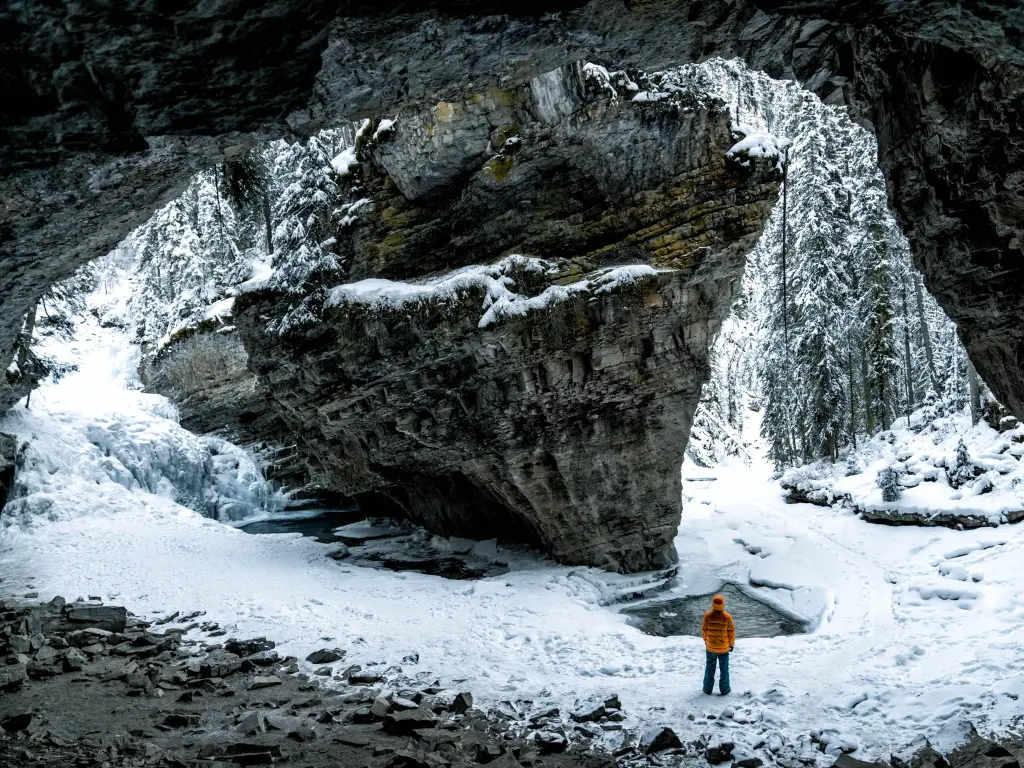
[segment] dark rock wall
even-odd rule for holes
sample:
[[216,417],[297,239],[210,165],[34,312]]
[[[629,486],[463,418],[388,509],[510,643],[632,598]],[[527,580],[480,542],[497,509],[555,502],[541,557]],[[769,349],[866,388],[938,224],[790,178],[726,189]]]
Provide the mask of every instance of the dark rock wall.
[[840,59],[839,50],[848,37],[840,25],[780,16],[759,11],[756,4],[726,0],[646,0],[640,2],[591,0],[556,14],[516,13],[517,3],[509,3],[501,16],[451,12],[453,3],[433,3],[433,10],[411,12],[406,4],[399,13],[364,16],[341,15],[332,23],[330,38],[308,110],[301,112],[303,122],[333,122],[346,117],[376,116],[398,104],[458,99],[467,93],[516,84],[571,62],[585,60],[619,68],[655,71],[717,55],[745,57],[751,65],[774,76],[800,79],[827,97],[837,86],[830,78],[853,75]]
[[409,278],[469,264],[492,264],[508,252],[560,260],[548,274],[511,266],[506,275],[522,295],[537,296],[586,279],[602,268],[630,262],[666,269],[604,291],[596,286],[480,327],[487,292],[480,285],[405,306],[373,306],[354,299],[328,303],[322,290],[305,291],[302,306],[319,320],[278,332],[297,300],[293,293],[264,291],[238,297],[235,319],[263,388],[289,426],[317,482],[356,497],[368,512],[399,513],[443,534],[523,540],[540,546],[562,561],[626,571],[665,567],[675,562],[674,538],[681,509],[680,464],[708,368],[709,345],[734,298],[747,252],[755,245],[777,196],[779,175],[774,159],[738,163],[725,157],[734,141],[724,104],[686,93],[661,102],[634,103],[624,86],[617,91],[574,66],[539,77],[520,89],[490,89],[461,102],[444,102],[399,122],[393,131],[358,142],[361,163],[350,182],[352,199],[371,198],[354,223],[339,223],[338,243],[347,272],[326,278],[325,285],[372,277]]
[[860,34],[865,52],[859,88],[867,95],[878,138],[880,160],[886,171],[889,194],[930,292],[956,323],[976,368],[1000,400],[1015,414],[1024,414],[1024,114],[1024,70],[1006,62],[980,62],[977,58],[930,42],[913,42],[909,61],[905,42],[877,31]]
[[[91,3],[87,9],[64,5],[36,5],[0,11],[0,60],[5,78],[0,120],[0,350],[12,349],[20,318],[51,283],[67,277],[88,260],[105,254],[160,206],[177,196],[194,173],[259,140],[307,134],[327,125],[409,104],[453,99],[494,86],[509,86],[577,60],[592,59],[612,65],[667,66],[713,54],[742,55],[773,74],[825,82],[824,73],[840,71],[832,47],[819,48],[821,36],[800,42],[802,23],[726,0],[663,1],[625,4],[618,0],[525,3],[461,0],[410,3],[391,0],[377,3],[213,0],[200,7],[174,10],[147,3]],[[0,382],[0,410],[22,397]]]
[[14,436],[4,433],[0,433],[0,511],[6,503],[8,495],[14,484],[17,453],[17,441]]
[[[855,112],[874,128],[879,144],[879,161],[887,180],[890,200],[911,243],[915,259],[929,289],[955,323],[977,369],[999,399],[1018,415],[1024,413],[1024,184],[1024,6],[1014,0],[975,3],[901,2],[857,3],[815,0],[757,0],[758,5],[769,11],[823,16],[849,27],[854,81],[850,99]],[[846,59],[840,44],[839,58]]]
[[[11,349],[21,315],[49,284],[107,250],[181,188],[192,172],[256,140],[313,130],[331,120],[390,110],[402,103],[433,102],[516,82],[577,59],[654,68],[714,55],[739,55],[773,75],[797,77],[831,103],[851,103],[879,132],[881,161],[897,213],[905,225],[930,288],[956,322],[980,372],[1012,410],[1024,414],[1020,196],[1021,79],[1024,7],[1016,1],[891,0],[870,3],[833,0],[671,0],[516,3],[459,1],[300,3],[290,0],[256,3],[216,0],[195,8],[171,10],[151,3],[21,4],[0,10],[0,58],[5,76],[0,111],[0,349]],[[0,407],[8,407],[16,395],[0,383]]]
[[[196,172],[251,143],[288,134],[287,115],[307,103],[335,4],[323,2],[221,0],[172,8],[163,3],[99,1],[86,4],[20,3],[0,7],[0,69],[4,73],[0,102],[0,351],[11,350],[24,312],[54,282],[69,276],[84,263],[106,253],[155,210],[178,195]],[[25,393],[0,381],[0,409],[6,409]]]

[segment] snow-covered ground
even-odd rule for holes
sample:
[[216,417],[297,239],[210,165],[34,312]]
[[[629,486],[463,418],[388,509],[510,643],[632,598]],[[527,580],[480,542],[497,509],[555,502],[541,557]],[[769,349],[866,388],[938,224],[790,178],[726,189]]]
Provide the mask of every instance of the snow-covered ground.
[[[808,499],[847,505],[857,510],[880,515],[897,514],[928,519],[940,514],[950,518],[973,519],[980,525],[994,525],[1019,518],[1024,502],[1024,427],[1010,417],[1001,433],[983,420],[974,425],[968,412],[936,416],[934,406],[917,409],[909,420],[899,419],[892,429],[880,433],[861,446],[845,464],[822,462],[788,470],[782,478],[783,485],[796,489]],[[891,470],[896,499],[885,501],[878,479],[882,470]]]
[[[21,477],[26,498],[12,503],[0,533],[0,591],[9,596],[37,590],[43,598],[97,595],[145,615],[201,610],[236,636],[266,635],[300,659],[325,644],[345,646],[351,662],[391,664],[418,652],[419,665],[404,664],[404,673],[471,689],[483,705],[521,699],[570,707],[577,698],[618,692],[629,717],[627,727],[669,724],[685,739],[732,730],[747,742],[811,752],[811,734],[837,748],[860,746],[858,756],[873,758],[967,716],[982,730],[1004,728],[1024,707],[1024,525],[968,531],[873,526],[851,513],[809,505],[787,505],[763,458],[709,470],[684,466],[685,509],[678,539],[682,580],[672,595],[706,593],[727,581],[757,585],[758,595],[814,623],[811,634],[739,641],[732,661],[733,695],[727,699],[702,694],[703,647],[699,637],[649,637],[630,625],[608,599],[624,581],[599,571],[559,566],[540,558],[516,556],[509,574],[472,582],[354,567],[323,556],[330,547],[295,534],[251,535],[182,506],[184,482],[175,473],[199,458],[179,456],[202,447],[176,423],[167,401],[132,388],[132,358],[117,331],[92,326],[69,351],[82,370],[34,394],[31,412],[20,407],[0,421],[0,431],[13,431],[30,444]],[[241,497],[260,497],[259,483],[244,471],[236,473]],[[221,487],[231,474],[212,469]]]

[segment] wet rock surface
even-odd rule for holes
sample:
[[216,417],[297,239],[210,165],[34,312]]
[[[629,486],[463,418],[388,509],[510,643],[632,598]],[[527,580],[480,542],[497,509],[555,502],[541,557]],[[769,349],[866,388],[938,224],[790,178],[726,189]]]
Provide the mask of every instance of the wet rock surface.
[[[261,638],[223,643],[188,638],[201,624],[159,632],[156,624],[130,616],[123,608],[82,604],[30,605],[0,602],[0,684],[0,766],[193,766],[290,764],[313,767],[341,765],[459,767],[488,762],[504,766],[606,768],[615,762],[580,738],[560,754],[541,757],[535,728],[518,728],[513,712],[474,710],[471,693],[453,692],[403,676],[399,667],[389,667],[387,685],[382,674],[352,672],[336,676],[334,690],[298,671],[293,658],[276,656],[273,641]],[[543,720],[548,729],[555,727],[550,717]]]
[[[741,696],[717,714],[698,718],[708,732],[687,742],[671,726],[631,727],[617,694],[577,702],[568,712],[541,702],[508,699],[481,709],[466,689],[445,689],[425,671],[376,664],[362,673],[356,664],[326,680],[300,672],[294,657],[278,657],[273,640],[262,638],[218,640],[216,625],[191,612],[147,622],[120,608],[56,599],[44,605],[0,600],[0,674],[6,682],[0,698],[0,767],[27,768],[148,766],[190,768],[237,765],[290,765],[319,768],[335,766],[461,768],[487,764],[503,768],[598,768],[721,764],[742,768],[830,765],[839,768],[1016,768],[1022,755],[1022,743],[1011,738],[998,742],[981,737],[969,723],[961,723],[961,745],[941,752],[922,738],[888,762],[864,762],[846,753],[856,748],[827,730],[788,737],[747,716]],[[25,674],[29,665],[50,667],[49,675]],[[63,629],[75,614],[80,628]],[[185,625],[160,631],[162,621]],[[116,632],[94,625],[115,623]],[[273,677],[274,685],[252,684]],[[731,726],[723,735],[720,720]]]
[[496,539],[480,542],[458,538],[442,539],[406,522],[386,519],[366,520],[342,526],[321,523],[317,517],[306,520],[277,520],[258,523],[243,527],[245,531],[256,535],[297,532],[313,537],[323,543],[338,544],[326,554],[343,565],[423,573],[453,580],[471,580],[507,573],[508,565],[499,553]]
[[[776,158],[733,159],[726,156],[735,141],[724,106],[697,93],[680,92],[658,102],[633,102],[638,85],[625,75],[611,80],[571,66],[517,89],[487,91],[463,103],[441,105],[382,133],[370,127],[359,140],[351,194],[359,209],[344,206],[336,243],[347,269],[300,293],[265,289],[241,295],[236,302],[235,320],[262,385],[290,430],[317,483],[356,498],[366,514],[406,517],[440,535],[518,541],[538,546],[562,561],[628,572],[669,567],[675,562],[674,537],[680,514],[679,466],[708,367],[709,346],[735,295],[747,252],[754,246],[778,193]],[[405,305],[326,299],[329,287],[368,277],[406,278],[469,264],[494,264],[506,253],[542,254],[551,261],[502,260],[499,280],[535,301],[491,323],[481,319],[493,298],[479,284]],[[638,276],[603,285],[601,271],[623,264],[641,265]]]
[[17,439],[12,435],[0,433],[0,509],[2,509],[14,484],[17,453]]

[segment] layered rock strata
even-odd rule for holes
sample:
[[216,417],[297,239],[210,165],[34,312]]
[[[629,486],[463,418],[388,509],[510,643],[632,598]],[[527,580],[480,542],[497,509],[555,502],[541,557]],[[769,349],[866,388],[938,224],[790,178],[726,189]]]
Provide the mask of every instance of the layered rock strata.
[[[0,15],[0,59],[8,76],[7,97],[0,113],[0,218],[0,350],[10,350],[22,315],[49,285],[110,248],[181,188],[195,170],[269,136],[300,135],[334,122],[415,103],[460,100],[465,93],[517,83],[570,61],[587,60],[653,69],[716,55],[739,56],[771,75],[796,78],[831,103],[847,103],[875,126],[892,202],[908,233],[929,288],[958,325],[973,360],[998,397],[1019,415],[1024,412],[1024,280],[1021,271],[1021,68],[1024,63],[1024,6],[1014,2],[961,3],[950,0],[901,0],[861,4],[828,0],[644,0],[578,0],[526,5],[488,0],[434,0],[430,2],[261,3],[215,0],[200,7],[169,11],[141,3],[91,3],[87,14],[69,5],[19,6]],[[0,383],[0,409],[21,396]]]
[[[708,366],[708,346],[731,305],[745,262],[779,193],[777,156],[727,155],[735,141],[724,105],[689,92],[658,100],[634,99],[645,87],[625,75],[574,66],[537,78],[519,89],[492,89],[461,102],[444,102],[383,130],[371,123],[357,141],[359,163],[347,179],[354,202],[340,209],[336,249],[346,268],[296,292],[281,287],[256,290],[238,297],[234,316],[254,369],[320,483],[356,497],[368,511],[401,514],[442,534],[522,540],[542,547],[561,561],[629,571],[671,566],[681,501],[679,467]],[[381,278],[423,275],[411,284]]]

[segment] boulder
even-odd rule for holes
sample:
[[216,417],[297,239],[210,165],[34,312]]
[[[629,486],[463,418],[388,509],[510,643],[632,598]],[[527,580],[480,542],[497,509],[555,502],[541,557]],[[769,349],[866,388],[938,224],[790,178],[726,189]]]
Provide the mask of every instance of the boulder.
[[715,765],[731,761],[734,747],[734,743],[727,740],[717,740],[708,744],[705,750],[705,756],[708,762]]
[[70,648],[67,652],[63,659],[64,672],[81,671],[88,662],[88,658],[84,652],[76,648]]
[[383,676],[377,673],[356,671],[351,674],[347,677],[348,682],[353,685],[361,685],[365,686],[377,684],[383,681]]
[[336,648],[332,649],[321,649],[310,654],[306,657],[306,661],[315,665],[320,665],[329,664],[343,659],[347,651]]
[[101,606],[73,604],[65,609],[64,615],[65,623],[60,627],[60,631],[73,631],[88,628],[95,628],[104,630],[114,633],[124,632],[127,621],[127,611],[124,607],[112,606]]
[[163,725],[169,728],[179,729],[184,728],[195,727],[200,724],[201,719],[198,714],[177,712],[168,714],[163,721]]
[[504,752],[487,764],[492,768],[521,768],[521,765],[511,750],[505,750]]
[[437,722],[437,718],[428,710],[417,708],[417,709],[389,713],[384,719],[383,724],[384,731],[393,735],[410,735],[417,729],[433,727]]
[[316,731],[314,727],[307,723],[300,723],[296,728],[288,733],[288,738],[300,742],[308,742],[316,739]]
[[884,763],[874,762],[870,762],[861,760],[844,753],[839,756],[833,764],[833,768],[879,768]]
[[557,754],[565,751],[568,746],[568,741],[564,734],[551,730],[543,730],[537,732],[535,736],[535,742],[541,755],[553,754]]
[[668,750],[669,749],[681,748],[682,744],[677,734],[670,727],[653,727],[646,730],[643,734],[640,740],[640,750],[646,754],[652,754]]
[[249,683],[248,688],[250,690],[257,690],[277,686],[282,684],[281,678],[271,675],[269,676],[257,676]]
[[[344,270],[321,279],[333,289],[304,296],[277,287],[239,295],[233,319],[264,390],[292,433],[303,435],[296,447],[325,483],[358,501],[368,513],[408,518],[441,535],[477,539],[473,555],[496,558],[496,539],[526,542],[550,552],[560,561],[626,572],[670,568],[677,560],[673,542],[682,509],[678,470],[708,367],[709,345],[736,296],[746,254],[755,245],[778,194],[779,173],[775,158],[728,158],[734,142],[728,110],[696,89],[652,102],[633,102],[634,93],[573,64],[525,84],[446,103],[443,114],[426,107],[384,135],[360,142],[351,196],[338,210],[371,199],[347,220],[335,250]],[[441,288],[410,303],[362,300],[361,279],[414,280],[428,275]],[[312,322],[281,325],[299,300]],[[495,280],[510,293],[495,304],[490,294]],[[437,272],[471,265],[477,271],[446,277]],[[506,257],[508,253],[536,253],[548,260]],[[557,101],[553,108],[535,94],[551,92]]]
[[473,697],[471,692],[461,692],[456,695],[449,708],[450,711],[457,714],[461,714],[466,712],[473,707]]
[[350,715],[351,722],[355,724],[367,724],[379,721],[379,718],[372,712],[370,708],[364,707],[356,710]]
[[287,733],[296,729],[301,725],[302,719],[298,717],[271,714],[265,717],[265,722],[268,729],[282,731]]
[[261,712],[253,712],[241,718],[236,727],[236,731],[246,735],[252,735],[266,732],[268,725],[266,717]]
[[246,640],[238,640],[233,638],[224,643],[224,650],[239,657],[248,657],[258,653],[272,650],[276,647],[276,643],[263,637],[259,637]]
[[32,712],[28,712],[7,716],[0,720],[0,728],[9,733],[13,733],[27,729],[31,723],[33,716]]

